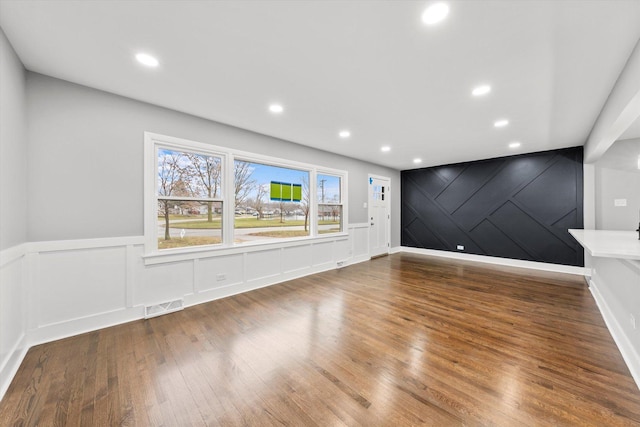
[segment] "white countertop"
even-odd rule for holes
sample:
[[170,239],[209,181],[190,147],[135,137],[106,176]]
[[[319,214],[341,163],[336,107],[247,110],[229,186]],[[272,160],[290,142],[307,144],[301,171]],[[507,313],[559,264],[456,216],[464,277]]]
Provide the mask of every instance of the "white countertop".
[[640,260],[640,241],[638,238],[638,232],[632,231],[587,230],[577,229],[569,229],[569,233],[594,257],[601,257],[625,259]]

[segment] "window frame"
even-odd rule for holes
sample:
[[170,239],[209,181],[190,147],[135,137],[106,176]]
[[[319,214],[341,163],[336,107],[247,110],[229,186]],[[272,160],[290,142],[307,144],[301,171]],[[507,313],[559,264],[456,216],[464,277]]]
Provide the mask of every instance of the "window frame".
[[[243,252],[252,247],[262,247],[272,245],[280,246],[293,242],[333,239],[348,236],[348,171],[341,170],[253,153],[180,138],[144,132],[144,237],[145,243],[144,258],[163,257],[170,255],[184,255],[188,258],[194,258],[204,252],[225,254],[230,252]],[[221,157],[221,198],[213,198],[212,201],[222,203],[222,244],[193,246],[159,250],[158,245],[157,217],[158,211],[158,154],[160,149],[166,149],[218,157]],[[309,173],[310,201],[310,232],[308,236],[269,239],[264,241],[246,242],[239,244],[234,243],[235,194],[234,165],[236,160],[304,171]],[[315,193],[317,186],[317,176],[320,174],[336,176],[340,178],[340,187],[342,214],[340,232],[323,234],[318,234],[318,202]],[[186,200],[191,198],[178,197],[179,200]],[[161,197],[166,200],[171,197]]]
[[225,236],[224,226],[227,218],[225,194],[227,190],[226,185],[226,177],[221,173],[221,189],[222,197],[209,198],[209,197],[160,196],[158,182],[158,157],[160,149],[165,149],[178,152],[198,154],[220,158],[221,170],[225,167],[227,154],[215,146],[174,138],[158,136],[158,138],[154,138],[154,134],[145,133],[145,183],[144,188],[145,194],[144,219],[145,241],[145,253],[164,253],[170,251],[184,251],[189,247],[159,250],[158,245],[158,234],[157,230],[158,206],[160,200],[191,201],[205,201],[220,202],[222,206],[221,224],[222,244],[216,244],[195,246],[191,248],[212,247],[210,248],[220,247],[224,244]]
[[316,216],[316,222],[320,222],[318,218],[319,212],[318,208],[322,206],[340,206],[341,210],[340,217],[340,231],[331,233],[325,233],[328,235],[333,235],[344,232],[344,213],[345,205],[343,193],[343,177],[334,173],[318,171],[316,174],[316,180],[319,174],[320,175],[335,177],[339,179],[340,183],[339,202],[322,202],[318,200],[317,191],[317,186],[315,193],[314,191],[317,206],[315,214]]

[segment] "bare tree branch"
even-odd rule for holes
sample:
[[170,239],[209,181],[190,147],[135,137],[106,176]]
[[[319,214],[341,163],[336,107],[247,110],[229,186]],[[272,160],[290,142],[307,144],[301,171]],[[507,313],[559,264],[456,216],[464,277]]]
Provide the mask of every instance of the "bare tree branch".
[[[196,185],[201,188],[208,198],[218,198],[221,186],[221,165],[220,158],[211,156],[207,156],[190,153],[186,153],[186,157],[191,161],[187,172],[198,180],[191,185]],[[213,222],[213,201],[206,202],[207,208],[207,222]],[[193,188],[193,193],[199,193],[199,189]]]
[[235,161],[234,168],[235,199],[235,205],[239,206],[244,202],[256,183],[251,177],[253,170],[251,166],[251,163],[243,161]]
[[308,174],[302,178],[302,198],[300,206],[302,211],[305,216],[304,228],[305,232],[308,231],[309,216],[310,208],[310,190]]
[[[158,188],[159,196],[188,196],[190,193],[188,185],[184,180],[185,176],[185,169],[181,166],[183,154],[181,153],[167,151],[160,155],[158,162]],[[160,206],[165,219],[165,240],[170,240],[169,222],[171,201],[167,200],[160,200]]]

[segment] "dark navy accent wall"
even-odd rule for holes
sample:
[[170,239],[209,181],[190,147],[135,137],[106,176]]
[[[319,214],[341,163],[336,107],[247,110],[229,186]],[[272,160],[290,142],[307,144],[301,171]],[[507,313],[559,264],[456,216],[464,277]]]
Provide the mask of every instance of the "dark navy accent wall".
[[[568,228],[583,228],[583,147],[565,149],[405,171],[401,171],[401,245],[411,247],[451,251],[575,266],[584,266],[583,249],[568,233]],[[464,245],[464,251],[456,250],[457,245]]]

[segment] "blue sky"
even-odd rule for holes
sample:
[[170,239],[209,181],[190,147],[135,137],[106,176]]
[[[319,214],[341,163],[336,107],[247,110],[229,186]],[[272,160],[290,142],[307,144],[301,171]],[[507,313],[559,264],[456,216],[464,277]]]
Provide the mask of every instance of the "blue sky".
[[296,184],[302,184],[303,178],[306,177],[308,182],[309,173],[305,171],[301,171],[260,164],[256,163],[252,163],[253,170],[251,178],[260,184],[267,184],[273,181]]
[[[308,172],[254,163],[252,163],[253,169],[252,178],[258,183],[263,185],[268,184],[273,181],[296,184],[302,184],[303,178],[309,176]],[[319,201],[321,197],[320,181],[324,179],[324,185],[325,201],[329,201],[337,196],[340,191],[340,178],[334,176],[318,175],[318,187],[317,192]],[[251,198],[255,195],[252,191]]]
[[[249,162],[252,170],[251,179],[261,185],[267,185],[272,181],[295,184],[303,184],[303,180],[306,176],[308,183],[309,172],[281,167]],[[326,202],[335,201],[340,192],[340,178],[335,176],[325,175],[318,175],[317,180],[317,188],[315,192],[320,202],[322,193],[321,186],[321,182],[324,181],[324,193]],[[182,154],[179,152],[166,149],[159,149],[159,157],[172,154]],[[255,189],[249,193],[249,197],[255,197]]]

